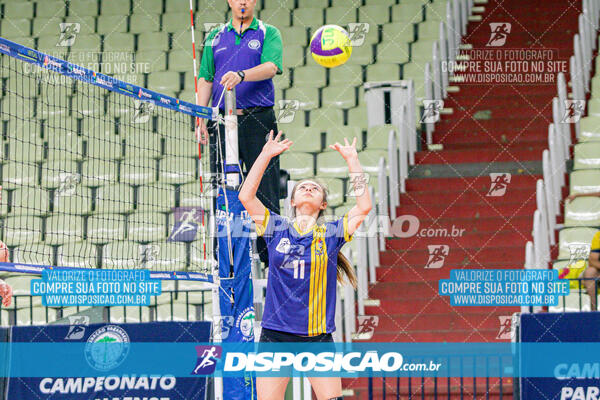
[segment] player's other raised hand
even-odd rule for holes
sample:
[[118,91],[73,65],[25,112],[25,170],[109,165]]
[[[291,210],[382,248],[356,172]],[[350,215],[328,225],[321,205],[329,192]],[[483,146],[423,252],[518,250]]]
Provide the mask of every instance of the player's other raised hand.
[[332,149],[338,151],[341,155],[346,161],[358,158],[356,147],[357,138],[355,136],[352,143],[353,144],[349,144],[348,140],[344,137],[345,145],[341,145],[341,144],[337,142],[328,147]]
[[272,158],[280,154],[289,149],[293,142],[288,139],[280,140],[282,134],[281,130],[274,139],[273,136],[273,130],[271,130],[267,141],[263,148],[262,152]]

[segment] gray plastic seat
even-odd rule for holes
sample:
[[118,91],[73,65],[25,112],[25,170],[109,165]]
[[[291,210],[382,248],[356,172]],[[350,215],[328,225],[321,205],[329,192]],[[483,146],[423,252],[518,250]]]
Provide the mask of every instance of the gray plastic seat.
[[41,241],[42,237],[42,222],[41,218],[30,215],[9,217],[4,220],[4,243],[8,246],[16,246],[37,243]]
[[128,20],[126,15],[102,15],[97,17],[97,33],[100,34],[109,35],[113,33],[123,33],[127,32],[127,24]]
[[156,169],[157,163],[154,159],[143,157],[135,157],[133,158],[126,158],[121,163],[121,167],[120,182],[133,185],[145,185],[156,181]]
[[92,243],[86,242],[80,242],[78,243],[70,243],[60,246],[57,251],[57,263],[59,266],[83,268],[94,268],[98,265],[97,256],[97,249]]
[[196,167],[198,160],[193,158],[171,157],[165,157],[160,160],[159,181],[163,183],[176,184],[182,184],[196,180]]
[[134,195],[133,188],[126,184],[121,183],[119,184],[115,184],[103,186],[98,189],[96,195],[96,212],[101,213],[125,213],[133,211],[134,201]]
[[15,263],[19,263],[43,265],[53,265],[53,248],[45,244],[37,243],[39,244],[24,244],[16,248],[13,253],[13,257],[12,261]]
[[166,219],[164,214],[149,212],[140,212],[132,214],[128,218],[128,239],[137,242],[154,242],[164,240],[166,239]]
[[83,218],[81,217],[70,215],[53,215],[46,219],[45,239],[45,243],[49,245],[60,245],[73,242],[78,242],[83,240],[84,230]]
[[11,215],[28,215],[43,216],[49,213],[49,199],[48,192],[44,189],[33,187],[24,187],[15,190],[12,194],[11,205],[11,209],[10,211]]
[[[141,186],[138,189],[137,204],[137,211],[169,212],[175,205],[175,188],[171,185],[158,183]],[[191,183],[191,185],[197,185],[199,188],[199,183]],[[183,196],[182,189],[180,189],[180,197]]]
[[93,187],[106,185],[117,182],[118,172],[118,165],[116,162],[112,161],[97,159],[91,159],[82,163],[82,184],[85,186],[91,186]]
[[88,241],[98,244],[121,240],[125,240],[125,216],[117,214],[104,214],[100,215],[95,215],[89,218],[88,219]]

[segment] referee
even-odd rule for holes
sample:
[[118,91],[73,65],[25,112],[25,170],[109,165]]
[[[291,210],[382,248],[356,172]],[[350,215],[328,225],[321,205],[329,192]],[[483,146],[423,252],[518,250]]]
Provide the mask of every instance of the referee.
[[[255,0],[228,0],[232,13],[232,19],[225,25],[209,32],[205,40],[199,75],[199,100],[201,106],[207,106],[211,99],[213,107],[219,107],[220,113],[224,115],[224,98],[220,98],[224,87],[235,88],[238,120],[238,142],[239,154],[244,176],[251,168],[266,142],[269,131],[278,132],[273,108],[274,102],[274,86],[271,78],[282,73],[282,45],[281,34],[277,28],[263,22],[254,16]],[[280,215],[279,198],[279,182],[280,176],[279,157],[275,157],[270,162],[265,172],[258,190],[257,196],[269,210]],[[206,144],[210,141],[211,172],[220,172],[222,160],[218,159],[216,149],[216,122],[200,119],[201,143]],[[264,239],[260,238],[257,242],[260,259],[268,266],[268,256]],[[220,125],[222,154],[225,155],[224,125]]]

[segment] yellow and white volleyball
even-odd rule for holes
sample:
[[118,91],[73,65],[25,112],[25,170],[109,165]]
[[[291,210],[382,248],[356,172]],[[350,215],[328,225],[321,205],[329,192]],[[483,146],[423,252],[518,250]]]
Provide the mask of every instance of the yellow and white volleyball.
[[319,28],[313,35],[310,43],[311,53],[315,61],[319,64],[325,67],[331,68],[339,66],[345,63],[349,58],[352,52],[352,48],[350,38],[348,32],[340,26],[334,25],[326,25]]

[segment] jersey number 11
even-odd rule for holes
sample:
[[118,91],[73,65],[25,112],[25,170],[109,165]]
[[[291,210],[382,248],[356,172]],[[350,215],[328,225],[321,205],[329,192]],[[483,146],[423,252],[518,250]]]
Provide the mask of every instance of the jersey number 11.
[[294,274],[293,277],[295,279],[304,279],[305,269],[305,260],[299,260],[297,259],[293,261]]

